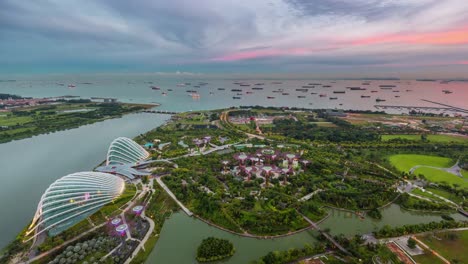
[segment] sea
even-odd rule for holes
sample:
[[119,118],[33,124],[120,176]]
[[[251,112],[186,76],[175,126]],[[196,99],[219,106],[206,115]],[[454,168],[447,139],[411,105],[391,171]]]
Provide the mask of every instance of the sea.
[[[156,74],[100,74],[98,75],[36,75],[16,77],[10,81],[4,78],[0,83],[0,93],[9,93],[31,97],[51,97],[69,95],[85,98],[98,97],[115,98],[122,102],[139,103],[155,103],[160,104],[159,109],[171,111],[190,111],[216,109],[234,106],[252,106],[256,105],[282,107],[294,107],[316,109],[328,108],[332,109],[385,111],[389,113],[408,113],[410,109],[405,107],[433,107],[448,108],[437,103],[459,108],[468,109],[468,81],[406,80],[341,80],[285,79],[220,78],[200,75],[163,76]],[[456,112],[445,109],[430,109],[418,108],[417,111],[454,114]],[[306,91],[296,91],[304,86],[314,86]],[[352,90],[348,87],[359,87],[366,90]],[[393,87],[382,89],[381,85]],[[157,86],[158,90],[152,89],[151,86]],[[243,91],[232,91],[232,89],[240,89]],[[253,89],[260,87],[264,90]],[[383,100],[377,103],[376,99]],[[338,91],[346,93],[333,93]]]

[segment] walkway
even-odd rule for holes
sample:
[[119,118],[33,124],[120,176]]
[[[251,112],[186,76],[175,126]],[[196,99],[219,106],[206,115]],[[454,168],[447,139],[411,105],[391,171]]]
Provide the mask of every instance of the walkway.
[[437,252],[431,249],[431,248],[421,241],[414,236],[412,238],[421,245],[432,253],[440,259],[445,263],[450,264],[451,262],[446,259]]
[[310,199],[312,197],[319,192],[323,191],[323,190],[319,188],[320,189],[315,190],[315,191],[310,193],[299,199],[297,200],[300,201],[306,201]]
[[447,168],[443,168],[426,165],[417,165],[411,168],[409,171],[410,174],[413,174],[414,171],[419,168],[422,167],[430,168],[444,171],[452,174],[461,178],[464,178],[462,174],[461,173],[461,169],[458,164],[460,162],[458,161],[451,167]]
[[344,253],[350,255],[350,253],[334,239],[331,235],[324,231],[314,222],[304,215],[297,211],[298,215],[299,214],[312,226],[325,237],[332,243],[334,244],[336,248],[337,248]]
[[181,208],[188,216],[192,216],[193,214],[190,210],[181,203],[172,192],[163,182],[160,177],[156,177],[156,180],[157,182],[166,192]]

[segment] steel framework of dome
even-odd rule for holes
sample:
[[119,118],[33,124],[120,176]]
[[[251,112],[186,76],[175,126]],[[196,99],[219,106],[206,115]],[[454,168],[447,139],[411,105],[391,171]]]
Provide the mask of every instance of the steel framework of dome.
[[135,163],[146,159],[150,156],[148,152],[142,147],[131,139],[124,137],[120,137],[113,140],[108,150],[106,162],[106,165],[121,164]]
[[57,180],[49,186],[40,199],[37,209],[31,224],[28,229],[27,235],[35,234],[30,239],[34,238],[43,232],[48,231],[49,235],[56,235],[67,229],[92,214],[111,201],[121,195],[125,188],[125,184],[124,180],[117,176],[111,174],[98,172],[79,172],[67,175]]

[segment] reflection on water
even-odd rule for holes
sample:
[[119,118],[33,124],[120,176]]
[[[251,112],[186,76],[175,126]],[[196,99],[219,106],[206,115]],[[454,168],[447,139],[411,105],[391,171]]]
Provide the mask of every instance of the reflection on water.
[[[298,248],[302,247],[307,243],[312,244],[316,241],[315,237],[317,233],[313,230],[306,231],[287,237],[269,240],[255,239],[242,237],[231,234],[210,226],[203,222],[189,217],[182,213],[176,213],[166,220],[157,243],[147,262],[148,263],[196,263],[195,258],[196,250],[202,239],[211,236],[228,239],[232,241],[237,251],[235,255],[222,263],[248,263],[253,260],[257,259],[271,251],[278,250],[287,250],[294,247]],[[357,234],[362,234],[371,232],[385,225],[396,226],[407,224],[425,223],[433,221],[442,221],[440,215],[410,212],[402,209],[397,205],[393,204],[382,210],[382,220],[374,220],[367,217],[363,219],[355,214],[349,212],[338,210],[330,210],[330,215],[320,226],[323,228],[329,228],[332,234],[343,234],[350,236]],[[464,219],[462,215],[454,214],[451,216],[458,220]]]
[[170,116],[153,114],[131,114],[120,118],[112,119],[70,130],[37,136],[27,139],[0,144],[0,175],[2,183],[0,185],[0,206],[2,213],[0,219],[0,248],[2,248],[18,234],[31,220],[41,195],[51,183],[60,177],[74,172],[91,170],[105,159],[108,146],[113,139],[120,136],[132,137],[149,130],[162,124]]

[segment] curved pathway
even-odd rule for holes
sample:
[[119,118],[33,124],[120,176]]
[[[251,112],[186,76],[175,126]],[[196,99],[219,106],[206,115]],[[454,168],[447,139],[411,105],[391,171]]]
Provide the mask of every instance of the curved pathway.
[[462,174],[461,173],[461,169],[458,164],[459,164],[459,161],[457,161],[452,167],[446,168],[437,167],[426,165],[417,165],[411,168],[409,171],[410,174],[414,174],[412,173],[417,169],[421,167],[423,167],[441,170],[452,174],[457,176],[461,178],[464,178]]

